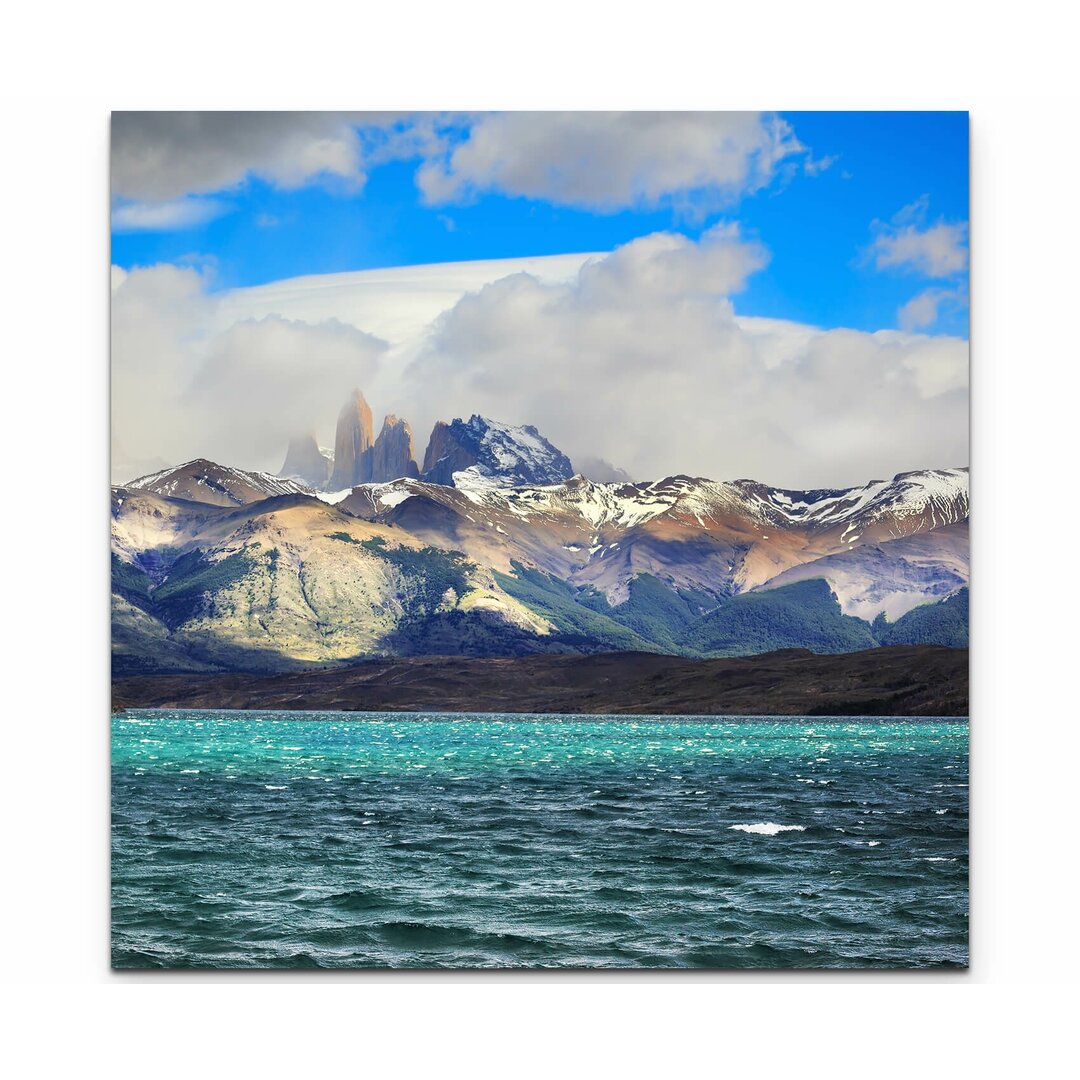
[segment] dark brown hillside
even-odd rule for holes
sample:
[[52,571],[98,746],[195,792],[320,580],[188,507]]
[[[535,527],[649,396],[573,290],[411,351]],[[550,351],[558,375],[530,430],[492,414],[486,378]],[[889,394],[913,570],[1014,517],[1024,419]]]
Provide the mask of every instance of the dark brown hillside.
[[737,715],[966,715],[968,710],[968,650],[926,646],[895,646],[839,655],[817,655],[804,650],[789,650],[750,657],[704,660],[640,653],[611,653],[587,656],[538,655],[509,658],[423,657],[371,659],[345,668],[268,676],[240,674],[138,676],[115,680],[112,697],[116,708],[161,707],[240,709]]

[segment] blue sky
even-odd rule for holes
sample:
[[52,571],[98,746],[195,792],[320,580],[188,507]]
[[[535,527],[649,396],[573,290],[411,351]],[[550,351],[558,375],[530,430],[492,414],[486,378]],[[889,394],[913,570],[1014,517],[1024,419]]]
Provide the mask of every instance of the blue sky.
[[353,388],[362,387],[377,414],[394,412],[412,424],[419,454],[435,422],[478,413],[511,424],[534,424],[573,460],[600,457],[638,479],[686,473],[717,478],[751,477],[793,489],[844,486],[909,470],[966,465],[968,409],[967,278],[967,115],[932,113],[592,113],[365,114],[335,113],[117,113],[112,122],[113,247],[112,354],[115,459],[129,476],[199,455],[247,467],[277,469],[289,438],[307,431],[331,445],[337,411]]
[[[752,275],[734,301],[738,313],[872,331],[900,326],[905,305],[919,295],[941,298],[909,328],[967,337],[966,225],[968,218],[968,121],[965,113],[781,113],[804,152],[781,161],[765,182],[711,195],[701,190],[630,199],[620,206],[572,205],[575,200],[514,194],[512,184],[479,185],[434,201],[419,190],[416,174],[426,152],[405,150],[365,162],[363,186],[333,175],[281,182],[281,169],[250,169],[215,186],[212,174],[167,194],[199,208],[188,219],[216,215],[184,226],[184,214],[162,214],[160,227],[116,228],[113,235],[112,261],[123,269],[166,262],[213,267],[212,288],[222,290],[302,275],[406,265],[607,250],[653,232],[671,230],[696,238],[718,221],[738,221],[743,236],[760,241],[771,255],[766,268]],[[919,258],[880,260],[869,250],[877,237],[892,237],[906,228],[921,236],[941,222],[954,229],[950,236],[966,252],[963,267],[954,260],[936,267]],[[148,202],[120,194],[117,208]],[[894,217],[910,206],[915,208],[899,223]]]

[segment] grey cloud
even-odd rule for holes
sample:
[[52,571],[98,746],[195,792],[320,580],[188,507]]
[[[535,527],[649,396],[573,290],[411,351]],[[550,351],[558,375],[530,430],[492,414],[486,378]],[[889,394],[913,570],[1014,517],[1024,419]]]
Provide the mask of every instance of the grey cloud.
[[598,483],[609,483],[613,482],[624,483],[633,481],[633,477],[624,470],[601,458],[590,456],[585,456],[572,461],[576,472]]
[[228,190],[253,173],[283,187],[296,187],[317,177],[331,177],[357,188],[364,183],[363,156],[357,124],[388,122],[386,115],[332,112],[116,112],[112,119],[112,188],[114,196],[143,202],[158,203],[189,195]]
[[314,325],[269,315],[263,319],[242,321],[208,344],[206,358],[183,397],[183,404],[190,406],[189,432],[200,437],[200,442],[228,461],[237,461],[237,454],[262,462],[273,461],[275,467],[290,436],[310,430],[333,431],[333,418],[353,387],[369,385],[376,379],[379,360],[389,346],[378,338],[332,319]]
[[542,112],[504,112],[475,117],[467,136],[444,154],[431,157],[420,170],[417,181],[428,202],[436,204],[466,199],[476,192],[491,191],[604,210],[640,204],[653,205],[666,197],[731,199],[769,184],[783,159],[805,152],[788,123],[770,114],[731,112]]
[[441,113],[277,112],[117,112],[112,121],[112,188],[124,220],[174,222],[156,227],[182,227],[193,222],[198,209],[184,201],[187,196],[229,191],[253,175],[286,189],[319,182],[359,191],[370,169],[393,159],[419,159],[417,182],[425,199],[433,204],[466,200],[478,192],[495,191],[604,210],[669,201],[689,212],[704,213],[767,185],[801,156],[811,173],[824,165],[813,162],[787,122],[771,114],[732,112],[576,112],[457,114]]

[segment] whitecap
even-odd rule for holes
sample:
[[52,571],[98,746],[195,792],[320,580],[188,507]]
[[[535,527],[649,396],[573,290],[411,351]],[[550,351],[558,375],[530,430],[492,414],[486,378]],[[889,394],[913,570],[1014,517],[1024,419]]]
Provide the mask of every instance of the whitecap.
[[751,824],[738,824],[729,826],[729,829],[751,833],[772,836],[785,831],[805,831],[805,826],[797,825],[784,825],[770,822]]
[[274,785],[264,785],[265,790],[287,790],[287,785],[276,786]]

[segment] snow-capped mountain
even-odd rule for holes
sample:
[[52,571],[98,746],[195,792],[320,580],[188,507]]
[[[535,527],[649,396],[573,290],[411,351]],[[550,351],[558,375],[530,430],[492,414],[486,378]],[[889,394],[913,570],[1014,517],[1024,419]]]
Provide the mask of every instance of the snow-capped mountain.
[[474,414],[467,422],[457,418],[449,424],[438,422],[433,430],[424,458],[423,479],[431,483],[454,486],[483,484],[494,480],[501,487],[556,484],[574,476],[571,461],[531,425],[515,427]]
[[[707,527],[735,516],[780,528],[793,526],[814,532],[834,530],[842,525],[849,536],[853,529],[881,525],[893,538],[955,523],[968,517],[968,469],[929,470],[901,473],[889,481],[873,481],[857,488],[803,492],[773,488],[748,480],[721,482],[678,475],[654,482],[634,484],[596,483],[578,475],[558,483],[510,485],[474,466],[456,473],[456,487],[476,506],[505,510],[524,520],[576,515],[596,528],[607,526],[633,527],[662,515]],[[374,506],[389,500],[396,506],[411,494],[424,493],[424,481],[367,486],[368,497]]]
[[164,497],[220,506],[236,506],[250,504],[270,497],[292,494],[311,494],[311,489],[299,480],[277,476],[271,473],[245,470],[225,466],[203,459],[196,459],[170,469],[137,478],[123,486],[128,489],[148,492]]
[[[114,489],[112,522],[118,636],[135,671],[176,663],[256,664],[285,669],[294,664],[341,662],[368,652],[501,655],[534,650],[647,649],[705,651],[742,647],[713,616],[733,603],[754,628],[757,611],[771,611],[765,641],[826,651],[870,646],[913,609],[959,595],[968,581],[967,469],[918,471],[849,489],[797,492],[755,483],[675,476],[651,483],[597,483],[577,475],[550,483],[507,484],[493,464],[515,476],[565,472],[570,463],[540,436],[475,418],[467,424],[476,460],[462,465],[466,440],[443,443],[457,455],[452,486],[409,477],[327,493],[268,474],[235,469],[199,459]],[[793,626],[831,626],[825,639],[799,637]]]
[[[854,489],[802,492],[786,491],[747,481],[719,482],[681,475],[643,484],[598,484],[577,476],[556,485],[505,487],[471,469],[459,473],[457,488],[410,480],[357,487],[340,507],[358,517],[401,526],[433,546],[456,547],[503,571],[518,560],[577,584],[594,585],[616,602],[626,598],[628,585],[640,573],[650,573],[672,584],[723,596],[753,589],[792,568],[870,544],[875,545],[965,522],[968,512],[966,469],[903,473],[888,482],[873,482]],[[919,573],[908,583],[917,600]],[[951,544],[947,561],[953,568],[956,559]]]
[[936,527],[954,523],[968,516],[969,477],[967,468],[912,471],[899,474],[890,481],[872,481],[865,485],[849,489],[800,492],[766,487],[749,480],[734,481],[732,485],[745,492],[749,500],[758,500],[764,514],[777,522],[796,522],[824,529],[843,524],[855,527],[887,522],[897,536],[921,530],[918,526]]

